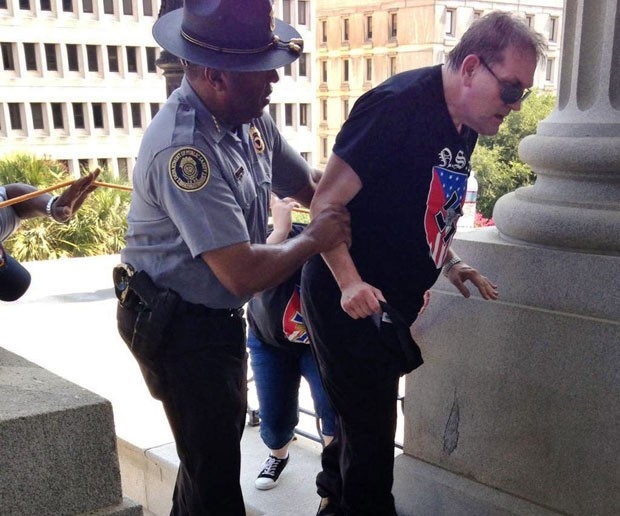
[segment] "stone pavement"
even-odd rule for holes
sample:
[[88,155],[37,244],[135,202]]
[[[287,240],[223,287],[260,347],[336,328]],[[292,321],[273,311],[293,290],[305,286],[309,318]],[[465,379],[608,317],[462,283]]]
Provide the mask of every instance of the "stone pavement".
[[[28,292],[17,302],[1,304],[3,347],[109,400],[113,406],[125,496],[141,503],[153,514],[167,514],[175,471],[178,463],[171,434],[160,403],[150,397],[135,362],[116,331],[115,304],[110,273],[120,257],[114,255],[88,258],[77,258],[23,263],[32,275],[32,283]],[[273,490],[262,492],[255,489],[253,483],[267,452],[258,434],[258,427],[247,426],[242,442],[242,487],[250,515],[290,516],[293,503],[295,516],[314,515],[318,501],[313,480],[320,467],[320,444],[305,437],[298,437],[291,447],[291,460],[281,479],[280,485]],[[316,433],[313,417],[302,415],[301,428],[310,433]],[[300,395],[301,407],[312,407],[308,388],[304,385]],[[251,407],[256,407],[256,398],[250,390],[249,401]]]

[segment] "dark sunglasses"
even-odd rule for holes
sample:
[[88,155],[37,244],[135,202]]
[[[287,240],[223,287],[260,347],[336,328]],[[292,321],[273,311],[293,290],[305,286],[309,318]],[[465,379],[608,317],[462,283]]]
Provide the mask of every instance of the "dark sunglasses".
[[519,85],[500,79],[496,75],[482,57],[478,56],[479,60],[497,81],[500,87],[500,99],[507,105],[508,105],[523,101],[531,94],[531,89],[524,89]]

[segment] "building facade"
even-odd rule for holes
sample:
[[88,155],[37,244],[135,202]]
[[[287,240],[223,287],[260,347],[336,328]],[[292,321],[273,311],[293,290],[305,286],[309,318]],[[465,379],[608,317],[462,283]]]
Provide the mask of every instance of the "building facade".
[[317,0],[317,53],[318,83],[317,98],[319,121],[317,130],[319,149],[318,164],[324,166],[331,151],[335,137],[354,103],[363,93],[398,72],[445,62],[445,57],[475,19],[492,10],[504,10],[518,13],[526,19],[527,23],[547,38],[549,46],[545,61],[537,70],[533,87],[553,92],[557,88],[563,5],[563,0],[501,0],[497,1],[473,0],[405,0],[381,2],[364,0]]
[[165,99],[165,85],[160,71],[154,64],[161,50],[151,36],[151,29],[158,13],[158,0],[0,0],[0,156],[20,152],[56,159],[64,163],[72,175],[78,175],[81,170],[105,166],[117,176],[129,178],[144,130]]

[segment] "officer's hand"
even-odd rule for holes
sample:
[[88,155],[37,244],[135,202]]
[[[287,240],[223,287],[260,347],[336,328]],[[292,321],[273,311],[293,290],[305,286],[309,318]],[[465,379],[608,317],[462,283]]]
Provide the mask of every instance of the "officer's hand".
[[497,286],[486,277],[481,274],[478,270],[471,267],[464,262],[460,262],[452,266],[448,272],[448,279],[462,294],[466,298],[470,297],[470,291],[464,283],[469,280],[477,287],[484,300],[496,300],[498,296]]
[[350,214],[344,206],[331,204],[327,206],[314,217],[304,232],[308,236],[314,239],[318,245],[317,254],[328,251],[343,243],[349,248],[351,241]]
[[93,190],[97,188],[93,183],[101,171],[97,169],[76,181],[62,193],[52,206],[52,214],[54,219],[59,222],[66,222],[78,211],[86,198]]
[[373,314],[381,312],[379,301],[386,301],[380,290],[367,283],[360,281],[349,285],[342,289],[341,298],[341,306],[346,313],[354,319],[364,318]]

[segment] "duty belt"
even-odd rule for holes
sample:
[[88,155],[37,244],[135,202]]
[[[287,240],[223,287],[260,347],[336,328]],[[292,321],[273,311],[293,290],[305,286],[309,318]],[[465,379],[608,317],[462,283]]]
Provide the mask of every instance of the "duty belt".
[[[129,264],[122,263],[113,268],[113,278],[116,297],[123,308],[140,312],[151,309],[154,305],[157,297],[164,291],[155,284],[147,273],[143,271],[137,271]],[[176,308],[178,312],[210,317],[243,317],[243,308],[211,308],[201,304],[192,303],[182,300],[179,295],[179,301]]]

